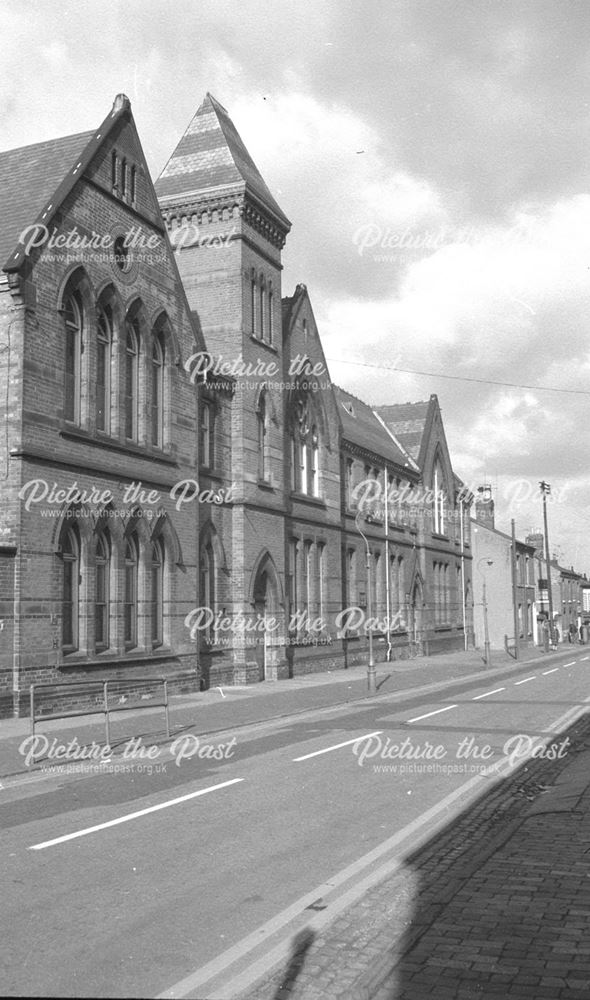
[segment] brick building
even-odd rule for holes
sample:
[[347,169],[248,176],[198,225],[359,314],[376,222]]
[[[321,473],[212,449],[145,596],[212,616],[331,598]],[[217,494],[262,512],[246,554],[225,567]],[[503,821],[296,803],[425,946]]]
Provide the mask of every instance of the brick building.
[[[380,655],[403,655],[411,634],[426,649],[463,648],[471,627],[469,520],[451,464],[436,396],[426,403],[375,410],[331,384],[307,288],[299,284],[292,296],[281,298],[281,252],[291,225],[257,170],[224,108],[208,94],[155,185],[190,303],[207,346],[208,357],[192,359],[201,405],[201,480],[232,491],[232,506],[210,510],[201,525],[201,605],[189,624],[200,649],[201,666],[207,683],[283,676],[356,662],[366,655],[368,607],[371,603]],[[388,511],[363,522],[363,535],[355,521],[362,482],[373,479],[393,498]],[[425,500],[425,488],[441,495],[437,504]]]
[[379,658],[406,656],[410,642],[425,652],[465,648],[473,638],[470,497],[453,471],[437,399],[374,408],[332,384],[307,288],[301,283],[290,297],[281,296],[281,253],[291,226],[250,157],[224,108],[208,94],[153,188],[127,100],[121,94],[99,130],[0,154],[4,201],[0,216],[0,252],[5,262],[0,287],[0,378],[6,414],[0,535],[0,695],[2,713],[19,712],[30,681],[184,674],[193,685],[248,682],[364,662],[370,630]]
[[194,389],[181,361],[203,345],[186,301],[127,99],[120,94],[100,129],[0,154],[2,201],[0,208],[0,377],[2,402],[0,552],[0,712],[21,714],[29,683],[186,673],[197,683],[195,650],[182,621],[196,600],[198,504],[179,505],[179,483],[195,479],[197,411]]

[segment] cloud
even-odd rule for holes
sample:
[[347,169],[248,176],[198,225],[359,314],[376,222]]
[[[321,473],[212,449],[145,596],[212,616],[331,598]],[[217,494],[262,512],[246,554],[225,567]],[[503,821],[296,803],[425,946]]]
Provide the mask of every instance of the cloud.
[[[80,34],[80,5],[72,0],[53,5],[36,0],[5,0],[0,53],[0,121],[5,148],[98,127],[118,91],[129,94],[149,166],[156,177],[208,89],[227,107],[262,174],[293,224],[284,254],[284,294],[300,281],[307,283],[324,343],[333,379],[375,404],[424,398],[438,393],[455,468],[465,478],[497,475],[500,486],[522,476],[571,485],[571,501],[555,507],[556,530],[566,551],[568,522],[580,556],[590,567],[590,536],[582,531],[588,486],[587,396],[543,391],[541,385],[584,390],[590,386],[590,200],[586,164],[590,133],[587,5],[568,3],[566,16],[554,0],[512,3],[371,0],[369,7],[352,0],[298,3],[226,0],[177,0],[171,5],[158,0],[90,0],[84,6],[84,34]],[[387,366],[434,374],[388,373]],[[452,381],[435,373],[482,381]]]

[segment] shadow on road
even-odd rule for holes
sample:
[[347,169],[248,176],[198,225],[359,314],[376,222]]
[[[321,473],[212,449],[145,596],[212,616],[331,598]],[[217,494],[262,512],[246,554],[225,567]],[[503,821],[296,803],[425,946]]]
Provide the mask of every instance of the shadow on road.
[[[490,792],[471,805],[431,841],[406,860],[400,872],[388,884],[388,898],[375,894],[375,915],[380,934],[380,955],[374,960],[381,973],[363,976],[363,994],[378,1000],[458,1000],[491,1000],[509,995],[512,1000],[529,1000],[540,997],[580,998],[590,996],[590,957],[584,942],[590,905],[590,880],[584,878],[590,841],[590,777],[584,771],[590,746],[590,719],[588,714],[554,738],[556,744],[569,737],[567,757],[561,760],[531,759]],[[553,788],[566,766],[573,765],[568,774],[570,796]]]
[[306,927],[301,930],[293,939],[291,954],[289,961],[284,973],[281,978],[281,981],[273,996],[273,1000],[283,1000],[293,988],[306,960],[307,953],[313,943],[316,936],[314,931]]

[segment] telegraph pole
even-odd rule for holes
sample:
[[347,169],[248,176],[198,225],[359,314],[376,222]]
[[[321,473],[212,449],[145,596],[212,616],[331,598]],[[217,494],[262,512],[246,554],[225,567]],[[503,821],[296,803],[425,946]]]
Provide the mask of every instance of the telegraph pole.
[[515,641],[515,659],[518,660],[520,653],[520,624],[518,612],[518,584],[517,571],[516,548],[515,522],[512,518],[511,523],[512,544],[511,545],[511,564],[512,586],[513,614]]
[[553,633],[553,606],[551,580],[550,551],[549,542],[546,498],[551,492],[551,485],[542,480],[539,484],[542,496],[543,504],[545,543],[547,574],[548,601],[549,615],[550,641],[552,645]]

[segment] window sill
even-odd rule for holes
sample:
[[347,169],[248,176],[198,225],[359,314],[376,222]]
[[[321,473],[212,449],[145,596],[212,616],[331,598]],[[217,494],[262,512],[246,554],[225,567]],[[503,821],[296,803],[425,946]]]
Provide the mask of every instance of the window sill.
[[291,491],[291,499],[300,502],[304,502],[322,508],[326,508],[326,502],[324,499],[309,494],[301,493],[297,491]]
[[161,659],[175,658],[176,655],[169,646],[159,646],[155,649],[149,648],[133,647],[132,649],[120,652],[111,649],[93,654],[88,654],[78,651],[67,653],[62,650],[63,658],[59,666],[62,668],[86,666],[100,668],[106,665],[115,664],[137,663],[145,662],[147,658],[151,661]]
[[258,479],[257,482],[257,486],[264,491],[274,493],[276,488],[267,480]]
[[264,347],[272,352],[278,356],[278,349],[274,345],[274,344],[264,339],[257,335],[250,333],[250,340],[255,343]]
[[131,441],[124,444],[116,439],[107,436],[98,431],[99,436],[95,436],[73,424],[66,422],[59,432],[59,436],[67,440],[74,440],[110,450],[134,455],[143,459],[160,461],[174,467],[178,466],[177,460],[160,449],[144,447]]

